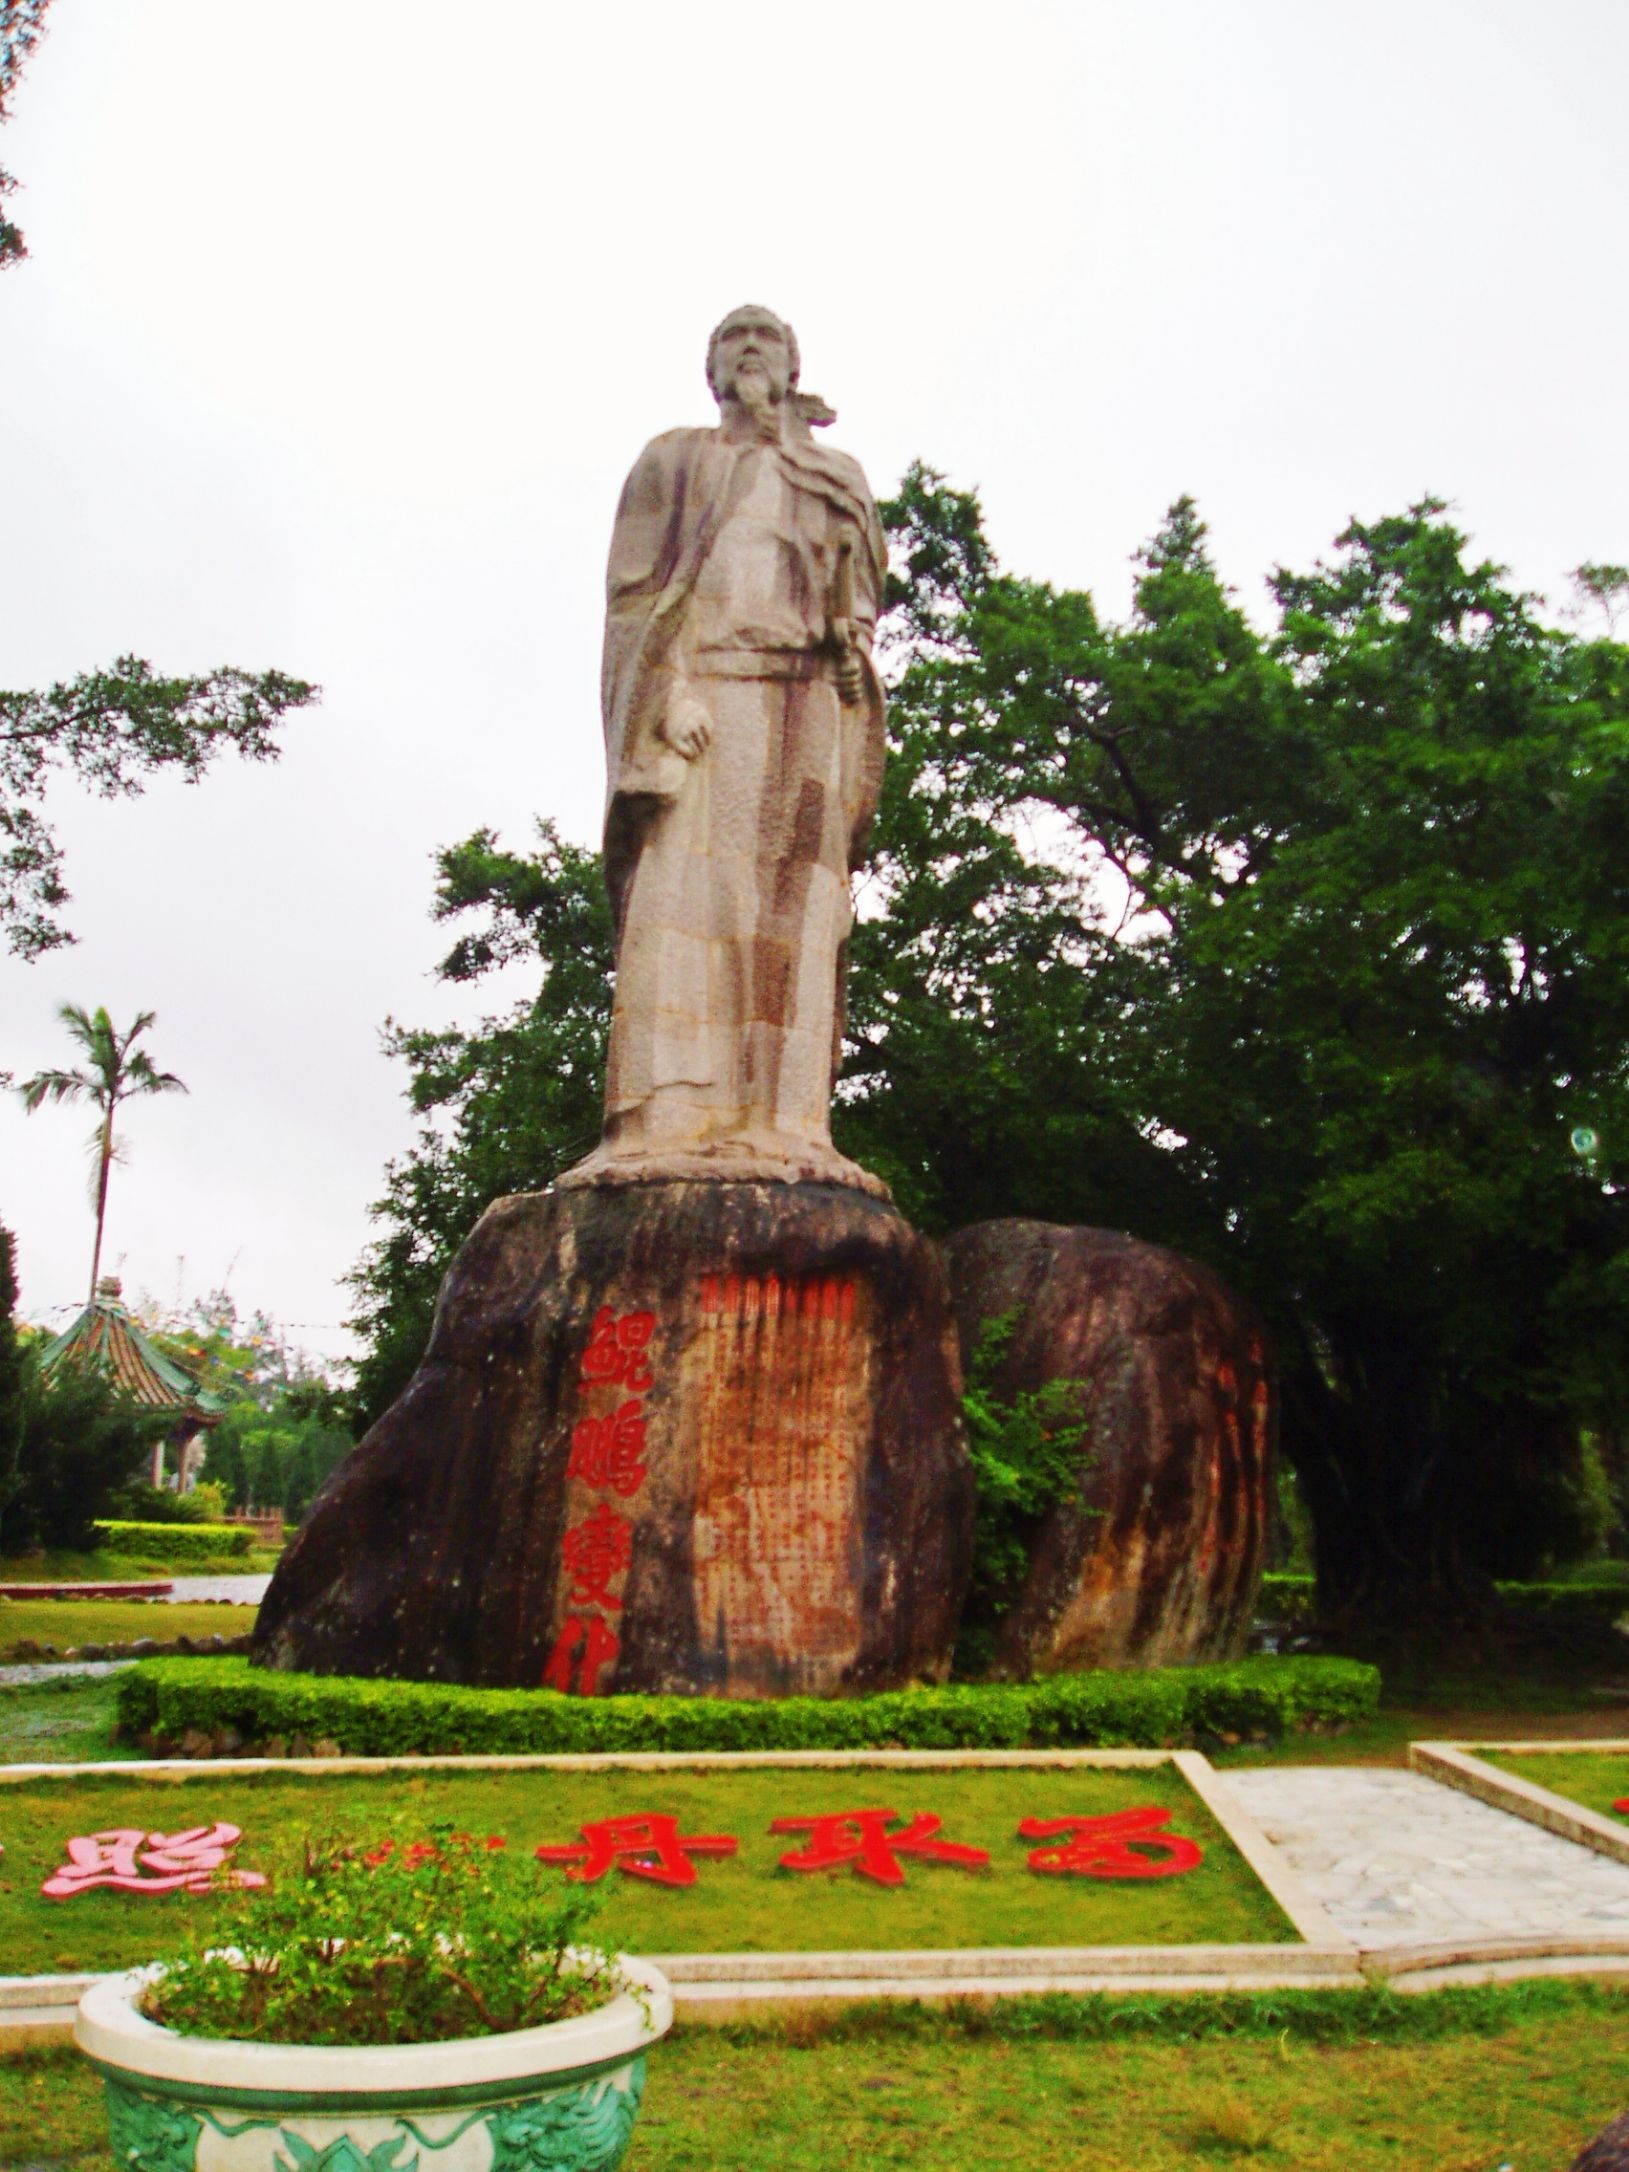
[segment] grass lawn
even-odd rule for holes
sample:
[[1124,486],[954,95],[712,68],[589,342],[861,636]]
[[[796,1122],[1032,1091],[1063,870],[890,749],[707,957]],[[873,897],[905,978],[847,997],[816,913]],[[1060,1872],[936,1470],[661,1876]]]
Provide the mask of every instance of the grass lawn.
[[55,1645],[59,1654],[86,1643],[125,1644],[146,1638],[167,1642],[181,1635],[238,1637],[252,1630],[257,1608],[222,1602],[176,1603],[130,1600],[41,1599],[0,1599],[0,1662],[12,1656],[21,1641]]
[[[0,1787],[0,1951],[11,1974],[141,1962],[177,1935],[179,1913],[211,1909],[211,1900],[182,1894],[144,1898],[100,1889],[50,1902],[38,1887],[64,1860],[68,1836],[121,1827],[173,1832],[221,1818],[242,1828],[241,1867],[274,1871],[310,1829],[330,1825],[367,1838],[399,1811],[416,1832],[440,1820],[528,1851],[540,1842],[575,1843],[584,1820],[670,1811],[686,1833],[737,1835],[739,1855],[701,1860],[695,1886],[672,1890],[614,1871],[605,1881],[604,1937],[639,1952],[760,1951],[1003,1945],[1146,1944],[1293,1940],[1295,1932],[1174,1769],[1143,1770],[791,1771],[313,1775],[206,1776],[181,1784],[112,1775]],[[771,1834],[771,1819],[881,1806],[939,1814],[945,1839],[988,1849],[986,1871],[906,1858],[904,1886],[886,1888],[846,1867],[809,1874],[777,1869],[781,1854],[805,1845],[804,1836]],[[1205,1861],[1179,1876],[1123,1880],[1033,1875],[1016,1829],[1021,1818],[1091,1815],[1154,1804],[1172,1811],[1172,1830],[1200,1843]]]
[[1474,1753],[1485,1762],[1622,1823],[1629,1833],[1629,1815],[1614,1812],[1614,1803],[1629,1798],[1629,1753],[1571,1752],[1562,1751],[1520,1754],[1475,1748]]
[[[1352,1992],[1232,2002],[1235,2025],[1210,2027],[1222,2002],[1139,1999],[1010,2001],[988,2007],[791,2014],[749,2027],[681,2027],[651,2056],[647,2097],[624,2172],[829,2172],[836,2166],[933,2168],[944,2172],[1152,2172],[1256,2164],[1268,2172],[1495,2172],[1562,2172],[1585,2140],[1625,2107],[1629,1998],[1604,1986],[1554,1981],[1487,1993],[1434,1994],[1386,2003]],[[0,2166],[40,2166],[43,2172],[100,2172],[108,2161],[99,2082],[72,2051],[50,2049],[0,2058]]]
[[137,1744],[111,1742],[115,1680],[106,1676],[63,1676],[50,1681],[13,1687],[0,1686],[0,1764],[101,1762],[113,1759],[138,1759],[145,1754]]

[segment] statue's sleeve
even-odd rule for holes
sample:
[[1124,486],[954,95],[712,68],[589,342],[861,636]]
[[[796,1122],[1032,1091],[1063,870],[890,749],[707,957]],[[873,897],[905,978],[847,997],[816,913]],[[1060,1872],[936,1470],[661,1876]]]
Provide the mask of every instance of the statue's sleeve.
[[649,444],[625,482],[614,523],[607,574],[607,602],[602,674],[602,709],[606,744],[608,805],[625,793],[668,796],[677,789],[685,764],[656,734],[661,711],[659,678],[666,660],[665,620],[683,526],[685,466],[677,440],[687,433],[676,433]]

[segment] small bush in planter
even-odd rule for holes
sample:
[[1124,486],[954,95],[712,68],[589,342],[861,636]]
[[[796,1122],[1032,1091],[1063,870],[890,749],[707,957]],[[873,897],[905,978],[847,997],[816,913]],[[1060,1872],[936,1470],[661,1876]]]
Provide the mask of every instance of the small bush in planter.
[[172,1958],[93,1986],[81,2000],[75,2040],[104,2076],[115,2161],[157,2172],[196,2172],[229,2144],[235,2172],[387,2166],[403,2172],[427,2150],[503,2172],[613,2172],[628,2145],[643,2091],[645,2051],[672,2025],[672,2000],[662,1973],[645,1960],[607,1957],[584,1944],[595,1897],[552,1886],[531,1858],[511,1859],[501,1845],[442,1827],[415,1838],[398,1829],[367,1840],[328,1837],[306,1844],[303,1861],[264,1892],[238,1891]]
[[371,1842],[328,1836],[306,1842],[302,1866],[262,1891],[237,1890],[207,1936],[194,1936],[144,1994],[140,2008],[150,2019],[187,2034],[317,2046],[422,2044],[531,2028],[604,2006],[625,1987],[615,1963],[583,1947],[598,1899],[580,1888],[546,1893],[539,1864],[509,1856],[502,1838],[478,1839],[439,1825],[424,1839],[393,1831]]

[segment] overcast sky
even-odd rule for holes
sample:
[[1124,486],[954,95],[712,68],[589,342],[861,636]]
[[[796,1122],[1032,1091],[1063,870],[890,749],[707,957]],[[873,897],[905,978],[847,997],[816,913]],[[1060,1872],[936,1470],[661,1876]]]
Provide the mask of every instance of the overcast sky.
[[[192,1091],[131,1108],[129,1167],[114,1172],[106,1263],[169,1306],[223,1282],[315,1351],[342,1352],[343,1275],[366,1240],[384,1163],[411,1135],[380,1023],[471,1020],[492,1002],[428,977],[449,936],[428,921],[434,850],[488,824],[519,845],[537,812],[596,842],[603,777],[597,699],[601,569],[620,480],[651,434],[712,415],[701,368],[708,328],[739,301],[764,301],[797,325],[807,386],[826,395],[880,495],[916,455],[981,490],[1002,561],[1125,610],[1131,553],[1180,492],[1198,496],[1222,569],[1254,610],[1272,564],[1310,562],[1346,521],[1444,495],[1483,549],[1559,605],[1579,559],[1629,557],[1629,430],[1626,426],[1629,8],[1611,0],[831,0],[794,8],[545,0],[58,0],[0,147],[32,258],[1,278],[0,686],[39,685],[134,650],[165,670],[275,666],[322,682],[324,703],[286,726],[284,759],[109,804],[56,795],[78,945],[31,967],[0,955],[0,1065],[20,1074],[70,1059],[57,1004],[158,1012],[151,1053]],[[25,1316],[59,1323],[83,1298],[90,1253],[82,1110],[23,1111],[0,1106],[0,1214],[17,1233]]]

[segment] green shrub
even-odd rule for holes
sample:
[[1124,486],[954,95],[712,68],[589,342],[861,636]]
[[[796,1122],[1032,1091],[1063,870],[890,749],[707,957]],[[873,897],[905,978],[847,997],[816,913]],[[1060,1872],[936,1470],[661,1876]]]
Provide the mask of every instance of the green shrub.
[[225,1524],[171,1523],[106,1519],[95,1523],[96,1543],[115,1553],[133,1554],[177,1565],[218,1560],[223,1556],[248,1557],[255,1537],[249,1526]]
[[145,1661],[120,1678],[117,1696],[121,1732],[177,1743],[190,1732],[235,1734],[247,1743],[332,1740],[353,1755],[906,1748],[1160,1747],[1211,1734],[1267,1735],[1350,1724],[1375,1712],[1381,1679],[1373,1667],[1341,1658],[1272,1658],[1185,1669],[1050,1676],[1026,1684],[950,1685],[836,1700],[741,1701],[667,1696],[567,1697],[551,1690],[477,1689],[462,1686],[280,1673],[233,1658]]
[[298,2045],[431,2044],[535,2027],[603,2007],[625,1987],[618,1968],[583,1943],[600,1897],[579,1887],[551,1891],[535,1858],[507,1856],[501,1836],[485,1843],[440,1824],[427,1839],[397,1819],[381,1834],[376,1827],[364,1838],[327,1833],[306,1840],[301,1863],[265,1890],[228,1892],[209,1917],[181,1918],[182,1942],[139,2001],[145,2016],[188,2035]]
[[[1602,1564],[1603,1574],[1599,1581],[1584,1577],[1568,1582],[1499,1582],[1496,1587],[1501,1602],[1517,1610],[1596,1621],[1611,1621],[1629,1612],[1629,1589],[1620,1581],[1610,1581],[1603,1572],[1614,1564]],[[1302,1626],[1312,1623],[1316,1613],[1314,1580],[1311,1576],[1269,1573],[1262,1580],[1257,1611],[1264,1617]]]
[[1018,1318],[1014,1311],[984,1319],[968,1361],[962,1408],[975,1485],[975,1524],[972,1572],[957,1639],[954,1663],[957,1675],[981,1675],[992,1663],[1000,1624],[1019,1598],[1029,1573],[1035,1542],[1049,1515],[1063,1502],[1079,1497],[1090,1459],[1083,1383],[1060,1377],[1003,1398],[999,1385]]

